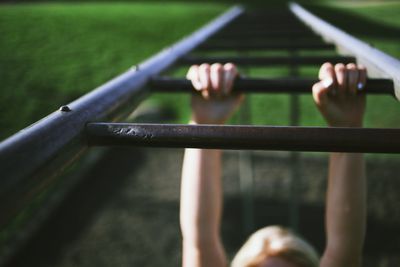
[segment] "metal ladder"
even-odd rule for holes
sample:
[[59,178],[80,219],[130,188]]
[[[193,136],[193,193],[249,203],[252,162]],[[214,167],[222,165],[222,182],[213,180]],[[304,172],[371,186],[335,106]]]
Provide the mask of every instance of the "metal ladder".
[[[203,63],[232,62],[242,66],[289,66],[292,76],[297,76],[297,67],[309,65],[319,65],[326,61],[347,63],[352,62],[362,63],[368,68],[370,76],[364,92],[368,94],[385,94],[394,96],[400,101],[400,61],[347,34],[322,20],[295,3],[291,3],[289,12],[248,11],[238,6],[232,8],[196,32],[105,84],[78,99],[0,143],[0,172],[2,177],[0,183],[0,226],[5,225],[25,205],[32,199],[32,193],[37,191],[92,146],[107,146],[114,145],[133,146],[180,147],[263,150],[367,152],[374,153],[400,153],[400,129],[325,128],[321,127],[234,126],[112,123],[107,121],[120,121],[147,96],[153,92],[173,93],[193,91],[189,81],[162,76],[161,74],[176,67]],[[249,78],[239,78],[235,84],[235,91],[246,93],[291,93],[291,125],[299,125],[299,113],[298,94],[309,93],[316,80],[296,77],[278,78]],[[214,51],[279,51],[287,51],[289,55],[242,56],[220,56],[200,55]],[[331,51],[335,49],[346,56],[323,56],[310,53],[317,51]],[[297,224],[296,196],[292,204],[291,221],[295,228]],[[298,162],[298,154],[292,154],[293,161]],[[291,173],[297,173],[299,168],[295,166]],[[304,50],[310,51],[307,55],[300,54]]]

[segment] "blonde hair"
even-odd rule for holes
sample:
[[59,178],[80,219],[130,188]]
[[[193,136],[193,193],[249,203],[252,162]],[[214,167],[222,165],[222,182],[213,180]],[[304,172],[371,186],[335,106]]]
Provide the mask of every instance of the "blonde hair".
[[318,267],[319,263],[319,258],[317,253],[314,248],[301,238],[289,230],[279,226],[270,226],[261,229],[251,235],[250,237],[238,252],[231,263],[231,267],[254,267],[258,266],[269,257],[278,257],[302,267]]

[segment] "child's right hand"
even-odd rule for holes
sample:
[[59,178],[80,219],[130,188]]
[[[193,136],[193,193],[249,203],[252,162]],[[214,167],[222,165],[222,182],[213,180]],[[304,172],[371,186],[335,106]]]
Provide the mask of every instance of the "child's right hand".
[[366,103],[366,98],[362,90],[365,87],[367,76],[365,67],[351,63],[346,65],[339,63],[334,66],[330,63],[324,63],[321,67],[319,73],[319,78],[321,81],[315,84],[312,89],[313,93],[313,97],[316,104],[321,113],[327,122],[329,126],[338,127],[362,127]]

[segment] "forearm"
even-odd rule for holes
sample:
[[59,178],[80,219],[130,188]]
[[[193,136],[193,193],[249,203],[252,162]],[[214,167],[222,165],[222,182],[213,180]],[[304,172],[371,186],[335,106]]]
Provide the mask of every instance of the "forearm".
[[221,150],[186,149],[184,159],[182,174],[180,216],[181,225],[184,242],[192,243],[192,245],[198,246],[207,243],[215,242],[219,237],[219,231],[222,209],[221,174]]
[[332,153],[330,157],[326,215],[327,247],[327,253],[332,256],[333,255],[339,260],[343,260],[343,266],[352,266],[357,265],[361,257],[364,240],[366,224],[366,189],[365,166],[364,160],[362,154],[341,153]]

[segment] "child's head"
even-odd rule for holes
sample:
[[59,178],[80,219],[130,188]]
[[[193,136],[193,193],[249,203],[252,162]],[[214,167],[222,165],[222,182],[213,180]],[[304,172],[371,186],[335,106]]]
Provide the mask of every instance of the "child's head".
[[254,233],[250,237],[235,256],[230,267],[257,267],[261,266],[270,258],[279,258],[296,266],[301,267],[318,267],[319,263],[319,259],[317,253],[309,244],[289,230],[278,226],[270,226],[261,229]]

